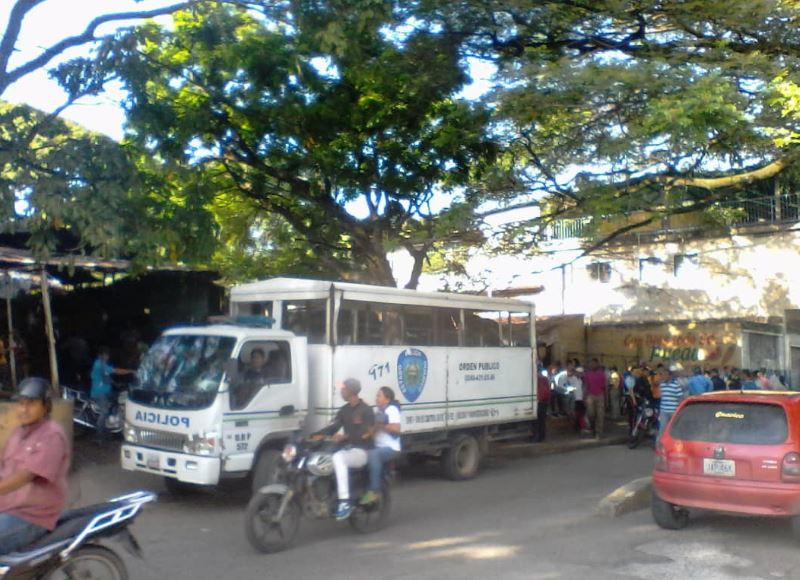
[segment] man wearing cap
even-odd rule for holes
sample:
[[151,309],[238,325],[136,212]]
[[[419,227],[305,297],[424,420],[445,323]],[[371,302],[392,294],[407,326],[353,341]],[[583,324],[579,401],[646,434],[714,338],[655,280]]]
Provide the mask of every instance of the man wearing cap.
[[367,449],[374,447],[371,434],[374,421],[374,412],[359,396],[361,385],[357,379],[350,378],[337,385],[346,404],[340,408],[331,424],[312,435],[312,439],[332,435],[332,440],[345,444],[344,448],[333,454],[332,459],[337,480],[338,508],[335,515],[337,519],[346,519],[352,513],[353,507],[349,492],[349,469],[366,466],[368,459]]
[[18,401],[18,416],[21,424],[12,433],[4,449],[0,466],[0,553],[4,554],[16,551],[40,538],[55,527],[58,518],[64,507],[67,493],[67,474],[71,458],[70,447],[62,428],[49,417],[52,405],[49,383],[44,379],[32,377],[22,381],[14,400]]

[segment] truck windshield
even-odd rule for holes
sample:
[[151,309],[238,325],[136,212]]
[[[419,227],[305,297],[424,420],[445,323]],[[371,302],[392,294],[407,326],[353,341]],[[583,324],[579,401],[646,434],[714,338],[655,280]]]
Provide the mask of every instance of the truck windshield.
[[208,407],[215,400],[224,372],[225,363],[229,360],[235,343],[235,338],[218,336],[205,336],[167,335],[160,338],[154,343],[143,359],[138,371],[138,386],[130,391],[130,399],[135,402],[166,408],[197,409]]

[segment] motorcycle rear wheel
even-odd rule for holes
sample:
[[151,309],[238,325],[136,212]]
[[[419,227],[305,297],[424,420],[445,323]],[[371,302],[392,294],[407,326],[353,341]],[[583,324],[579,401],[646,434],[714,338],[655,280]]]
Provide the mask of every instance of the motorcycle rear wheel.
[[380,499],[376,503],[365,506],[357,505],[348,519],[350,526],[359,533],[364,534],[368,534],[376,532],[386,526],[391,510],[391,500],[390,487],[384,484]]
[[298,532],[301,514],[298,504],[293,501],[288,504],[279,523],[272,521],[280,508],[284,495],[279,493],[255,493],[247,506],[245,517],[245,530],[248,541],[255,550],[264,553],[273,553],[287,549],[293,542]]
[[86,545],[75,552],[56,569],[48,573],[43,579],[48,580],[56,580],[76,578],[95,578],[105,580],[128,580],[129,576],[122,560],[116,553],[105,547],[94,545]]

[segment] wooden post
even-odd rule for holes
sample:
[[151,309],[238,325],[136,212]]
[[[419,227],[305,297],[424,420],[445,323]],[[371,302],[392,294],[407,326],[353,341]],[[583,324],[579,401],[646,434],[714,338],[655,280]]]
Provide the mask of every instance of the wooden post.
[[48,341],[48,345],[51,375],[51,383],[59,395],[61,395],[58,372],[55,343],[55,339],[51,308],[47,273],[45,268],[41,269],[41,286],[45,319],[45,324]]
[[5,273],[7,284],[6,306],[8,334],[7,352],[10,371],[10,375],[12,384],[12,390],[16,391],[17,382],[15,354],[13,334],[13,323],[11,302],[13,293],[13,280],[7,269]]

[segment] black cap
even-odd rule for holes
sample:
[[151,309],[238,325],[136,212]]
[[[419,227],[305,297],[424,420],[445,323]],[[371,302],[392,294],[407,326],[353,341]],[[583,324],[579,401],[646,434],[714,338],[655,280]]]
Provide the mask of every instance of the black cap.
[[20,382],[17,392],[12,399],[16,401],[23,399],[40,400],[49,400],[51,397],[51,384],[46,380],[39,377],[29,377]]

